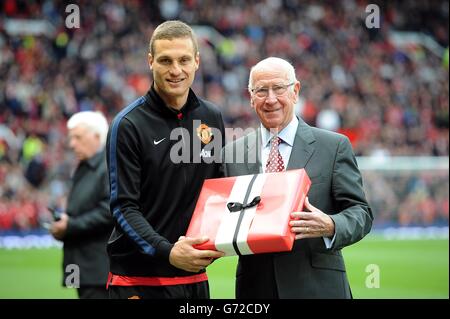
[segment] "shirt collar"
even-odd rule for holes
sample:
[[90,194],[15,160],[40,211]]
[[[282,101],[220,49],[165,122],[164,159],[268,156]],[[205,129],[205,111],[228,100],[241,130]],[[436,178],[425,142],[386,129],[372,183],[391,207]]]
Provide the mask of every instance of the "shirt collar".
[[[296,134],[299,121],[298,120],[296,116],[294,114],[293,118],[287,126],[278,133],[278,138],[279,136],[282,140],[282,141],[286,143],[292,147],[294,143],[294,141]],[[267,129],[261,124],[261,132],[262,144],[263,148],[267,146],[274,135]]]

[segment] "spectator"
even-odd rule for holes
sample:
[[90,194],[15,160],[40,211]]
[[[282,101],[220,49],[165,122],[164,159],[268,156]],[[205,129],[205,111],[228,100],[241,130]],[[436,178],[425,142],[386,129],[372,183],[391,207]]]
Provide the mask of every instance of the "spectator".
[[[75,265],[79,266],[77,285],[78,298],[85,299],[104,299],[108,298],[106,287],[109,265],[106,249],[106,244],[112,230],[113,223],[109,210],[109,185],[106,164],[105,147],[108,128],[108,122],[101,113],[88,111],[74,114],[69,120],[67,124],[69,131],[69,145],[80,162],[72,178],[72,184],[65,209],[50,226],[50,231],[53,237],[64,242],[63,261],[64,285],[73,284],[69,279],[71,273],[67,267]],[[54,207],[56,211],[62,207]]]

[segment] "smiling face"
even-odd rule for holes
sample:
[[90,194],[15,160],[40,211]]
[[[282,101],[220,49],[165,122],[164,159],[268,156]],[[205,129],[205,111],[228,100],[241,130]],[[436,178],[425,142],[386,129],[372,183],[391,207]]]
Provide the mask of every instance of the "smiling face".
[[199,66],[199,53],[195,52],[194,45],[191,39],[187,37],[185,38],[175,38],[171,40],[165,39],[159,39],[154,42],[154,54],[149,53],[148,58],[149,66],[153,73],[154,85],[156,91],[168,106],[179,109],[186,103],[190,88],[194,80],[195,73]]
[[[289,87],[284,94],[278,95],[275,94],[272,89],[269,90],[267,97],[258,97],[255,93],[251,93],[251,105],[255,110],[258,115],[263,126],[269,130],[273,130],[280,131],[289,124],[293,117],[294,111],[294,106],[297,101],[300,88],[300,82],[295,80],[294,85]],[[255,69],[252,74],[253,79],[252,84],[253,89],[264,88],[270,88],[282,85],[286,85],[290,84],[287,72],[281,67],[274,64],[264,66],[264,68]]]

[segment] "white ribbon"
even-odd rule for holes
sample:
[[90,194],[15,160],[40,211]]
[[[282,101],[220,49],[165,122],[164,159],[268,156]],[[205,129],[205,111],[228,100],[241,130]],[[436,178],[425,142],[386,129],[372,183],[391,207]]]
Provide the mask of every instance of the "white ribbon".
[[[225,211],[216,235],[215,242],[216,249],[223,252],[228,256],[238,255],[233,246],[233,239],[240,215],[244,214],[240,225],[236,243],[241,254],[244,255],[253,254],[247,243],[247,239],[250,227],[257,210],[257,206],[245,209],[244,211],[231,213],[226,205],[224,208]],[[232,202],[236,202],[243,203],[250,183],[254,175],[237,176],[227,203]],[[248,197],[247,202],[251,202],[256,196],[260,196],[266,179],[266,174],[258,174],[253,184],[252,188]]]

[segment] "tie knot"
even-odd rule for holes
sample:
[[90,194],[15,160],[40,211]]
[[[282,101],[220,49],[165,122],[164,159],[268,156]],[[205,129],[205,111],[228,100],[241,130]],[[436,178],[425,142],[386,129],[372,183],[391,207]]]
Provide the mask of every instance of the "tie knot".
[[272,147],[277,146],[282,142],[281,138],[277,137],[279,136],[274,136],[271,141],[271,143]]

